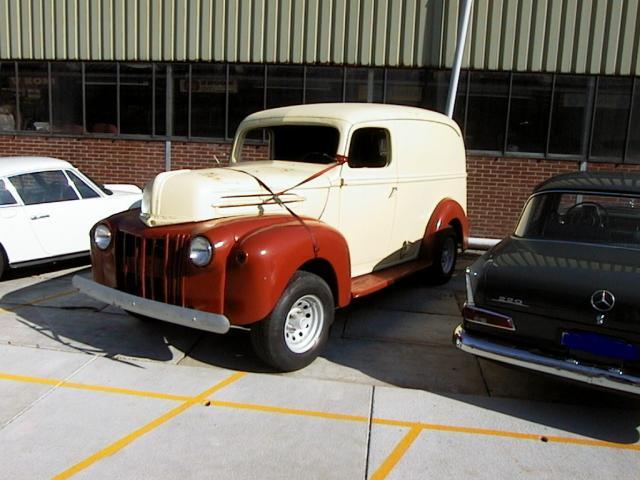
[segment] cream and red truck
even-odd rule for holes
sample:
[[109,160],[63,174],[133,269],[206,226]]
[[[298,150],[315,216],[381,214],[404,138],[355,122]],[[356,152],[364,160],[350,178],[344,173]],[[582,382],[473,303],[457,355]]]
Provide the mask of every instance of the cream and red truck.
[[465,149],[459,127],[444,115],[418,108],[389,105],[344,103],[290,106],[262,111],[248,116],[237,129],[228,166],[197,170],[178,170],[158,174],[144,189],[141,209],[114,215],[96,224],[91,231],[93,280],[76,275],[73,285],[90,296],[138,315],[222,334],[234,326],[250,328],[252,343],[259,357],[277,370],[288,371],[305,367],[319,355],[325,345],[336,308],[347,306],[353,299],[371,294],[407,275],[423,270],[435,281],[448,281],[454,269],[458,250],[466,248],[468,237]]

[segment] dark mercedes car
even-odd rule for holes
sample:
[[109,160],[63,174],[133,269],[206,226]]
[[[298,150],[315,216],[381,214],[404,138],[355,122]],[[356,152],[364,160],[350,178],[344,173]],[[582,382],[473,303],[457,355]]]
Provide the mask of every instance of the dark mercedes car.
[[467,302],[463,311],[463,323],[454,331],[454,343],[463,351],[485,358],[611,389],[640,394],[640,174],[578,172],[556,176],[539,185],[528,200],[514,233],[477,260],[466,272]]

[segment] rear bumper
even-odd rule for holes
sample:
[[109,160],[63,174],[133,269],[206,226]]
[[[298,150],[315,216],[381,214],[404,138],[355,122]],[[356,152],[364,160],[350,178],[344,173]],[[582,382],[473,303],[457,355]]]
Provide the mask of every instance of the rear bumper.
[[537,353],[491,341],[471,334],[460,325],[454,330],[453,339],[455,346],[463,351],[477,356],[544,373],[615,390],[636,394],[640,394],[640,377],[627,374],[619,370],[605,368],[589,365],[584,365],[575,360],[569,359],[562,359]]
[[125,310],[156,319],[171,323],[220,334],[227,333],[230,327],[230,322],[226,316],[172,305],[140,297],[117,290],[77,275],[72,280],[73,285],[81,292],[95,299],[121,308]]

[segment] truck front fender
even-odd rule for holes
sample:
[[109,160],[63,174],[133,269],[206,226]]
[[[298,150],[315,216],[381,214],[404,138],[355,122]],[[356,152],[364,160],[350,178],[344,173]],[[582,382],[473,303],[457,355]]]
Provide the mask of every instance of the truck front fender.
[[304,220],[304,224],[293,218],[290,222],[276,224],[254,230],[238,240],[227,260],[226,275],[224,312],[234,325],[246,325],[263,319],[272,311],[294,273],[300,269],[307,269],[322,276],[334,293],[336,306],[345,306],[349,303],[351,296],[350,260],[348,247],[345,239],[339,232],[324,223],[313,220]]

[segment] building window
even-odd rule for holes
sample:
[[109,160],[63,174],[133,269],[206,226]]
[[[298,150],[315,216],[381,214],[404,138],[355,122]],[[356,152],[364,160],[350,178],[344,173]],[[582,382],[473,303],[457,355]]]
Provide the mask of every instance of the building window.
[[311,66],[306,68],[305,95],[305,103],[342,102],[343,98],[343,89],[344,69],[341,67],[313,67]]
[[509,74],[501,72],[474,72],[469,72],[469,96],[467,106],[467,113],[465,135],[466,147],[471,150],[492,151],[502,151],[504,147],[504,137],[508,104],[509,82]]
[[629,135],[627,156],[626,161],[634,163],[640,163],[640,81],[636,78],[634,82],[634,87],[633,102],[629,128]]
[[19,123],[17,119],[16,82],[15,75],[15,62],[0,62],[0,131],[14,131]]
[[56,133],[79,134],[84,134],[82,98],[82,64],[78,62],[71,62],[67,63],[51,63],[52,124],[51,130]]
[[173,91],[173,132],[169,133],[172,135],[185,137],[189,136],[189,109],[190,87],[190,66],[185,64],[172,65]]
[[549,154],[585,156],[588,143],[588,135],[592,111],[590,107],[595,89],[595,77],[582,76],[558,75],[555,80],[553,107],[551,119],[549,145]]
[[22,62],[18,64],[18,83],[17,87],[18,97],[18,112],[19,124],[16,129],[20,130],[46,132],[50,132],[49,103],[49,86],[48,63],[36,63]]
[[384,70],[381,68],[347,68],[346,74],[345,95],[345,101],[350,102],[355,102],[382,103],[384,99]]
[[120,133],[125,134],[151,135],[153,119],[153,73],[151,64],[139,63],[120,64],[120,74],[119,78],[120,94]]
[[267,108],[271,108],[299,104],[303,102],[303,67],[295,66],[267,66],[267,88],[266,97]]
[[597,98],[595,108],[595,114],[592,134],[591,157],[596,160],[605,161],[621,162],[623,157],[628,124],[631,95],[632,79],[619,77],[600,77],[598,83]]
[[510,101],[507,146],[506,151],[511,152],[517,152],[543,154],[546,150],[547,133],[548,131],[552,81],[552,75],[544,74],[518,74],[513,74]]
[[118,135],[118,122],[117,67],[115,63],[87,63],[85,67],[86,124],[87,131],[92,133]]
[[227,137],[233,137],[236,129],[242,119],[249,114],[264,109],[264,66],[254,65],[229,65],[229,85],[228,89],[229,101],[228,115],[229,119],[229,128],[227,133]]
[[192,68],[191,87],[191,136],[225,138],[225,133],[226,74],[226,66],[219,64],[212,65],[206,64],[199,65],[194,64]]
[[422,107],[427,107],[426,90],[426,71],[422,69],[387,69],[386,94],[386,103]]
[[154,75],[153,79],[155,84],[154,93],[155,121],[153,134],[156,135],[163,136],[167,134],[166,129],[166,78],[167,65],[157,64],[153,64]]
[[[445,114],[450,84],[451,72],[447,70],[445,71],[431,71],[427,73],[426,86],[426,94],[425,98],[426,108]],[[461,71],[459,78],[455,104],[453,118],[459,125],[462,128],[464,124],[464,117],[466,102],[467,83],[468,71]]]

